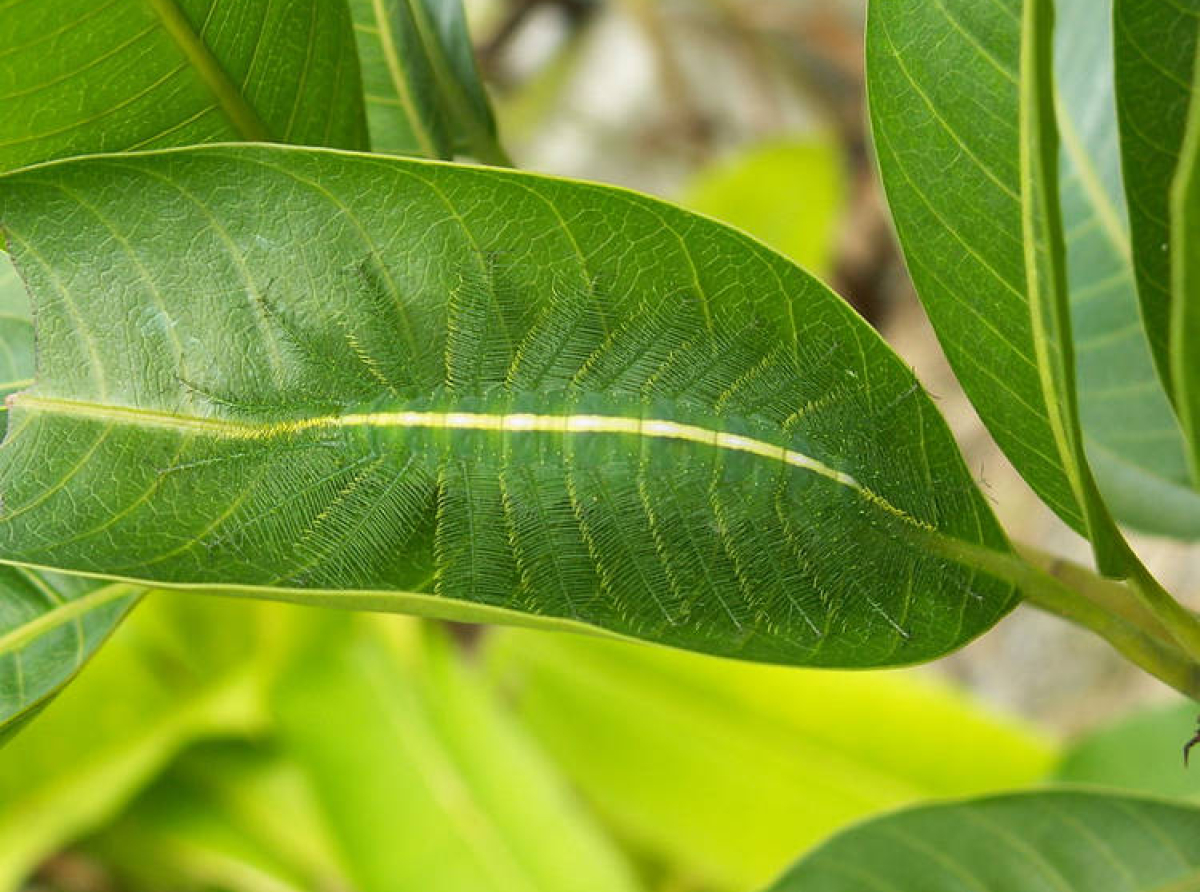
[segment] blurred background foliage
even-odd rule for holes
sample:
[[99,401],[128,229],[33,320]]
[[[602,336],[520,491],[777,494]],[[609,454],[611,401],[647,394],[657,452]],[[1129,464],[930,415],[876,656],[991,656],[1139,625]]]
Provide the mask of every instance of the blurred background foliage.
[[[152,593],[64,694],[0,752],[0,890],[228,892],[512,890],[522,892],[748,892],[765,884],[803,851],[846,823],[911,802],[1025,787],[1056,779],[1200,798],[1200,772],[1180,774],[1177,747],[1194,711],[1109,654],[1103,645],[1047,616],[1019,614],[955,657],[934,666],[870,674],[809,671],[742,664],[650,647],[514,629],[460,627],[181,594]],[[936,395],[1009,529],[1050,549],[1082,557],[1082,545],[1041,507],[1000,457],[954,384],[911,293],[894,248],[864,131],[861,0],[471,0],[467,8],[507,152],[522,168],[621,184],[665,197],[745,229],[826,279],[886,335]],[[1168,586],[1195,595],[1196,552],[1144,538],[1138,542]]]

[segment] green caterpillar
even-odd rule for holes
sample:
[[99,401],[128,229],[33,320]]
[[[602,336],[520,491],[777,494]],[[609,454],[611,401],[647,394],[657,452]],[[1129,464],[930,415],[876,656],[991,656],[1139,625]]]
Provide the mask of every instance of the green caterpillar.
[[[416,176],[400,163],[339,159],[368,168],[386,208],[353,219],[323,210],[335,185],[277,178],[264,185],[289,213],[329,222],[298,256],[276,257],[260,234],[275,225],[252,209],[272,204],[251,199],[221,213],[254,215],[222,224],[244,233],[239,264],[212,289],[145,288],[130,311],[97,280],[78,318],[129,320],[139,362],[112,379],[133,381],[138,394],[105,393],[64,359],[41,375],[51,383],[15,398],[0,473],[0,549],[27,563],[92,569],[95,554],[122,547],[102,565],[105,575],[166,583],[219,584],[370,605],[415,592],[417,609],[446,612],[444,605],[477,605],[745,658],[823,665],[908,662],[943,652],[963,628],[980,626],[1012,603],[1011,587],[965,569],[931,544],[947,536],[1004,546],[925,395],[856,319],[803,274],[732,233],[702,221],[711,251],[756,259],[778,275],[781,288],[762,298],[741,288],[735,271],[708,271],[703,289],[692,257],[668,278],[669,248],[649,266],[527,264],[525,249],[494,252],[477,246],[503,243],[503,220],[480,208],[470,231],[439,202],[380,185]],[[171,229],[187,248],[173,255],[181,281],[207,283],[208,268],[189,268],[192,247],[214,237],[212,219],[197,213]],[[642,219],[632,203],[627,230],[574,229],[573,237],[618,245],[659,236],[657,205]],[[220,188],[225,169],[200,152],[179,161],[191,195]],[[50,300],[39,316],[46,332],[71,331],[69,308]],[[69,490],[46,476],[45,448],[72,469]],[[81,282],[97,273],[54,257],[58,278]],[[145,189],[138,161],[121,160],[119,173]],[[14,255],[36,281],[39,260],[22,254],[17,232]],[[528,187],[498,177],[516,208]],[[118,251],[112,262],[135,278],[143,268]],[[117,492],[104,471],[118,462],[128,470]],[[458,169],[440,174],[465,182],[481,173]],[[445,249],[409,251],[413,237]],[[654,268],[653,287],[639,287],[641,271]],[[252,268],[274,273],[261,281],[245,277]],[[69,356],[76,340],[46,355]],[[39,208],[58,199],[38,191]],[[33,289],[54,294],[48,277]]]

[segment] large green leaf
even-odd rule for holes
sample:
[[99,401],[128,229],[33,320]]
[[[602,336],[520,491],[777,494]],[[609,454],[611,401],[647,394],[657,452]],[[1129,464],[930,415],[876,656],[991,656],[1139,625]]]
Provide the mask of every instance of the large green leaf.
[[182,586],[220,584],[253,594],[451,616],[590,628],[744,658],[825,665],[899,664],[941,655],[991,625],[1015,603],[1013,587],[962,564],[963,551],[1008,548],[934,408],[907,368],[847,305],[789,262],[726,227],[625,191],[493,170],[278,147],[222,147],[62,163],[0,178],[0,215],[39,309],[39,383],[10,399],[10,432],[0,452],[0,553],[13,562]]
[[1146,531],[1191,538],[1200,537],[1200,495],[1192,489],[1183,439],[1169,401],[1156,372],[1141,319],[1132,264],[1129,229],[1125,211],[1113,85],[1111,0],[1060,0],[1055,56],[1062,146],[1060,169],[1081,419],[1089,454],[1103,495],[1118,518]]
[[[3,7],[0,26],[0,171],[68,155],[244,138],[289,140],[355,148],[365,146],[366,128],[351,22],[342,4],[313,0],[280,5],[264,0],[118,0],[102,3],[85,0],[18,0]],[[122,612],[109,597],[116,589],[94,584],[88,593],[76,584],[61,593],[62,581],[33,574],[14,582],[5,574],[0,587],[0,738],[66,681],[118,620]],[[7,255],[0,251],[0,397],[23,388],[33,376],[33,330],[27,296]],[[104,607],[90,615],[83,611],[91,602]]]
[[104,823],[188,741],[203,735],[249,732],[263,728],[268,718],[265,698],[270,666],[278,659],[273,634],[292,611],[275,605],[231,602],[187,595],[155,593],[114,635],[112,640],[82,672],[78,680],[44,710],[38,721],[0,750],[0,889],[13,890],[36,863],[75,837]]
[[1157,368],[1164,381],[1170,381],[1169,340],[1170,295],[1169,194],[1185,133],[1200,20],[1199,0],[1115,0],[1114,15],[1116,93],[1125,188],[1129,211],[1135,269],[1143,318]]
[[845,831],[801,860],[771,888],[772,892],[964,892],[1186,892],[1200,887],[1200,809],[1189,805],[1088,792],[1044,791],[959,803],[928,806],[884,817]]
[[461,0],[350,0],[362,70],[372,149],[379,152],[448,159],[462,152],[487,163],[508,163],[498,140],[493,114],[477,68]]
[[279,3],[263,0],[72,0],[14,0],[4,6],[0,30],[0,171],[64,156],[244,139],[358,147],[365,143],[365,125],[353,35],[346,5],[325,0]]
[[1025,728],[989,715],[960,694],[913,670],[891,673],[842,673],[734,663],[659,648],[513,629],[491,634],[484,644],[489,667],[534,735],[619,834],[665,870],[665,888],[683,887],[685,877],[731,892],[758,888],[804,848],[849,822],[877,811],[933,797],[972,795],[1029,784],[1043,777],[1052,760],[1052,747]]
[[923,4],[876,1],[870,6],[867,52],[871,115],[883,178],[899,236],[917,289],[957,376],[995,439],[1036,492],[1066,522],[1092,539],[1103,570],[1120,573],[1126,558],[1121,541],[1101,501],[1085,459],[1076,403],[1062,231],[1057,184],[1058,146],[1052,86],[1052,9],[1047,0],[942,0]]
[[[304,770],[356,889],[362,892],[490,890],[521,892],[634,892],[635,883],[626,864],[565,789],[544,758],[489,696],[477,673],[456,658],[446,638],[435,629],[393,624],[387,635],[352,634],[339,644],[320,648],[283,684],[278,706],[284,744]],[[352,748],[347,746],[347,729],[352,729]],[[346,770],[358,764],[369,770]]]

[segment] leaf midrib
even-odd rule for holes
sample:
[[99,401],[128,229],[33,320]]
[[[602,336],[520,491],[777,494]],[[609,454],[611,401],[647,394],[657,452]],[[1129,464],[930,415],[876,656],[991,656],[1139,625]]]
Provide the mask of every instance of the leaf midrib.
[[272,141],[272,136],[257,112],[246,100],[242,92],[201,37],[175,0],[147,0],[150,7],[196,73],[213,94],[219,106],[242,139],[249,141]]
[[[493,413],[411,410],[368,412],[315,416],[278,422],[255,422],[187,415],[124,406],[24,395],[12,398],[9,405],[75,418],[214,436],[221,439],[260,441],[311,431],[363,427],[491,431],[502,433],[618,434],[659,439],[675,439],[721,449],[748,453],[810,471],[855,490],[877,503],[883,498],[862,485],[854,477],[805,454],[763,440],[667,419],[597,414],[571,414]],[[889,506],[890,510],[903,514],[901,509]],[[914,524],[925,527],[921,522],[909,517]]]
[[101,588],[75,599],[63,602],[39,615],[36,619],[21,625],[0,636],[0,655],[14,653],[37,637],[69,622],[92,610],[136,592],[136,587],[123,583],[115,583]]

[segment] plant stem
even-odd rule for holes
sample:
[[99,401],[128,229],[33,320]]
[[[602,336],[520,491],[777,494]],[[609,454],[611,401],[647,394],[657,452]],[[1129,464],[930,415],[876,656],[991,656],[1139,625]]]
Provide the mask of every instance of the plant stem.
[[1171,631],[1124,582],[1105,578],[1088,568],[1024,543],[1014,543],[1015,549],[1024,560],[1060,581],[1079,595],[1095,604],[1102,609],[1121,618],[1144,631],[1161,639],[1170,640],[1174,638]]
[[[1129,609],[1137,604],[1128,588],[1092,574],[1080,567],[1063,562],[1059,574],[1077,583],[1091,577],[1086,588],[1068,586],[1050,573],[1032,566],[1021,588],[1027,602],[1038,608],[1066,619],[1098,634],[1129,660],[1194,700],[1200,701],[1200,661],[1175,643],[1172,636],[1159,622],[1157,616]],[[1124,598],[1114,597],[1115,589],[1123,589]]]
[[1194,658],[1200,659],[1200,617],[1180,603],[1168,592],[1160,584],[1136,557],[1130,564],[1131,576],[1129,581],[1143,603],[1166,628],[1177,643]]
[[[1083,567],[1024,546],[1019,549],[1020,555],[962,543],[941,540],[942,551],[958,561],[1013,584],[1031,605],[1064,618],[1100,635],[1124,656],[1151,674],[1193,699],[1200,702],[1200,651],[1181,644],[1176,625],[1138,596],[1138,592],[1129,585],[1102,577]],[[1166,595],[1192,623],[1196,617]]]

